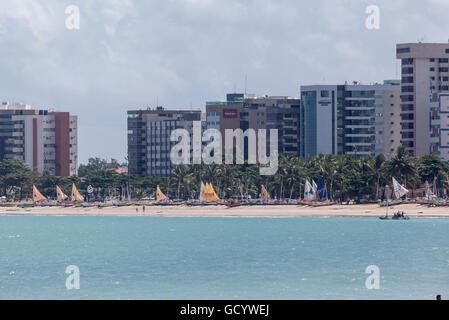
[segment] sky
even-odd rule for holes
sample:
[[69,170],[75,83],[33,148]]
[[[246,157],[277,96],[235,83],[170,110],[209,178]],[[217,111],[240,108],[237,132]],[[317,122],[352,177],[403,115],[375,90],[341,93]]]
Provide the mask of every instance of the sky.
[[[299,96],[300,85],[333,84],[356,81],[367,84],[400,77],[400,64],[395,55],[395,43],[419,42],[447,42],[449,38],[449,0],[313,0],[307,1],[287,0],[0,0],[0,101],[31,103],[33,108],[52,108],[59,111],[67,111],[78,116],[78,154],[80,163],[86,163],[90,156],[125,161],[127,150],[126,111],[162,105],[166,108],[205,109],[205,101],[224,100],[226,93],[245,91],[245,77],[247,92],[257,94]],[[371,13],[366,13],[366,7],[376,5],[379,9],[379,29],[368,29],[365,22]],[[73,11],[65,11],[70,5],[79,8],[79,28],[73,28]]]

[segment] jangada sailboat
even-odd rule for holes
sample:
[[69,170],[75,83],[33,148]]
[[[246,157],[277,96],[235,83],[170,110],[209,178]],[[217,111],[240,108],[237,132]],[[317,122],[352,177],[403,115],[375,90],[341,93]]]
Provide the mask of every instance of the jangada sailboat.
[[68,196],[65,194],[64,193],[59,186],[56,186],[57,200],[58,202],[62,202],[68,199]]
[[264,185],[262,185],[261,188],[261,197],[263,202],[266,203],[272,200],[271,197],[266,189]]
[[216,202],[220,200],[220,199],[216,193],[211,183],[206,183],[205,189],[204,192],[204,202]]
[[[393,184],[393,188],[394,194],[397,200],[400,204],[401,197],[408,194],[409,191],[406,188],[399,184],[397,180],[393,177],[392,180]],[[391,217],[388,216],[388,197],[387,199],[387,204],[386,215],[383,217],[378,217],[382,220],[387,220],[391,219],[396,220],[409,220],[408,216],[401,217],[403,216],[395,216],[395,215]]]
[[84,201],[84,197],[80,194],[76,187],[74,183],[73,182],[72,187],[71,199],[73,203],[77,203],[82,202]]
[[304,199],[298,201],[298,204],[304,205],[315,206],[313,207],[322,206],[327,206],[335,204],[327,199],[327,192],[325,188],[321,182],[321,180],[318,180],[318,186],[313,179],[311,184],[306,178],[304,193]]
[[33,203],[36,204],[42,203],[42,202],[47,200],[47,198],[41,194],[39,190],[37,189],[35,185],[33,185]]
[[167,196],[162,192],[159,186],[160,185],[157,185],[156,194],[156,200],[159,202],[163,201],[167,201],[169,200]]

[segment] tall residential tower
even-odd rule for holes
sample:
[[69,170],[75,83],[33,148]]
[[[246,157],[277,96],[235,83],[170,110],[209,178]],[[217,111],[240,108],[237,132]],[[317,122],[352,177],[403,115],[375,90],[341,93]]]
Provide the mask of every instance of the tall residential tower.
[[449,43],[407,43],[397,45],[397,58],[401,60],[402,70],[401,93],[401,140],[404,147],[414,155],[418,157],[429,154],[431,141],[430,126],[430,117],[431,101],[436,100],[439,93],[449,93]]
[[301,86],[301,155],[307,157],[322,154],[332,154],[337,155],[341,154],[361,156],[372,156],[382,153],[389,158],[393,155],[400,143],[400,88],[399,81],[387,80],[384,84],[364,85],[357,84],[351,85],[327,85]]
[[47,172],[53,175],[62,176],[69,176],[77,174],[77,117],[67,112],[56,112],[48,110],[38,110],[32,109],[30,105],[20,103],[11,105],[4,101],[0,107],[0,160],[6,159],[23,160],[33,171],[42,173]]

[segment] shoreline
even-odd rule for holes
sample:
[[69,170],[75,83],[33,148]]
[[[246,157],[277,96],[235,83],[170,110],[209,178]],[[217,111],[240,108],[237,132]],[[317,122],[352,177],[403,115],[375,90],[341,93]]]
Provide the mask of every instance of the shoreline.
[[[145,216],[174,217],[249,217],[285,218],[302,217],[339,218],[349,217],[352,218],[377,218],[385,215],[386,211],[386,207],[381,207],[377,204],[362,204],[358,205],[336,205],[321,207],[315,207],[288,205],[258,206],[245,206],[230,208],[221,205],[201,207],[194,207],[182,205],[178,206],[147,206],[144,213],[141,206],[117,207],[105,207],[101,208],[93,207],[84,208],[78,207],[37,207],[29,208],[7,207],[0,207],[0,216],[130,216],[141,217]],[[411,218],[449,218],[449,208],[445,207],[427,207],[426,205],[414,204],[403,204],[389,207],[389,216],[392,216],[394,212],[403,211]]]

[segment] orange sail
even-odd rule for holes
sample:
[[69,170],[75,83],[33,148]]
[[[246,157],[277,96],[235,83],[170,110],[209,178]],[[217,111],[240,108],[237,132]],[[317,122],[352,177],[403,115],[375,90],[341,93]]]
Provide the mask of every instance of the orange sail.
[[76,184],[72,184],[72,192],[71,196],[72,202],[80,202],[84,201],[84,197],[80,194],[75,185]]
[[67,199],[68,197],[69,196],[65,195],[59,186],[56,186],[57,197],[57,201],[63,201]]
[[33,186],[33,202],[35,203],[39,203],[44,201],[48,199],[47,198],[43,196],[35,186],[34,184]]
[[262,185],[261,190],[262,195],[262,199],[265,201],[267,201],[271,200],[271,198],[269,194],[264,186],[265,185]]
[[156,195],[156,199],[158,202],[161,201],[167,201],[169,200],[168,197],[163,194],[159,187],[159,185],[157,185]]
[[206,185],[204,193],[204,201],[211,202],[217,201],[220,200],[213,187],[212,184],[208,183],[206,183]]

